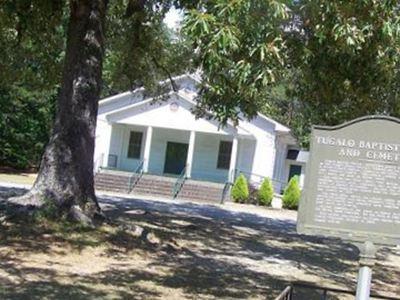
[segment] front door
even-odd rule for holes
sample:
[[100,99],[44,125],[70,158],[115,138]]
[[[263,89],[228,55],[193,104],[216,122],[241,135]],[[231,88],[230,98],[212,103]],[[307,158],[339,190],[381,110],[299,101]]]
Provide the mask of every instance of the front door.
[[171,142],[167,142],[166,155],[164,167],[164,173],[171,174],[177,174],[177,175],[181,174],[181,173],[185,167],[187,158],[188,144]]
[[297,165],[290,165],[288,181],[290,181],[291,178],[295,176],[299,176],[301,175],[302,167],[303,166]]

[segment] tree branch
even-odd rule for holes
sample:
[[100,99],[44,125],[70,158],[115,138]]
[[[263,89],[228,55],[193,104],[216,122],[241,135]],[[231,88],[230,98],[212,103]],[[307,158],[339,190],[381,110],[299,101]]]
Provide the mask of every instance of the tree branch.
[[173,91],[176,92],[178,91],[178,87],[173,79],[172,75],[171,74],[167,68],[158,62],[156,58],[153,56],[152,55],[152,59],[155,65],[163,71],[165,72],[169,79],[170,80]]
[[146,0],[130,0],[127,5],[124,17],[127,18],[131,17],[134,13],[139,12],[143,10],[146,3]]

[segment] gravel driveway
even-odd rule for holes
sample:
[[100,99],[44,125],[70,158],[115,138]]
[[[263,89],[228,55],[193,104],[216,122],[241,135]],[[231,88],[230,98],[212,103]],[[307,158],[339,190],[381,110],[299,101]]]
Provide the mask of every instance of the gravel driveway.
[[[82,242],[81,238],[58,238],[54,241],[47,233],[37,236],[26,236],[23,242],[5,235],[10,228],[3,228],[2,242],[0,246],[0,298],[5,299],[60,299],[273,299],[290,281],[302,281],[319,285],[346,288],[354,288],[358,266],[358,251],[353,245],[335,239],[298,235],[295,230],[296,213],[292,211],[280,211],[252,206],[233,204],[217,206],[161,199],[135,199],[122,196],[98,193],[98,197],[104,211],[113,219],[126,228],[140,226],[153,235],[155,241],[161,246],[151,247],[138,243],[129,232],[103,232],[108,237],[100,242]],[[400,256],[397,249],[385,249],[379,251],[377,264],[374,268],[373,289],[392,295],[400,295]],[[321,293],[304,289],[298,292],[296,299],[320,299]],[[0,198],[5,198],[12,194],[22,193],[23,189],[2,186],[0,190]],[[333,295],[328,299],[353,299],[342,295]]]

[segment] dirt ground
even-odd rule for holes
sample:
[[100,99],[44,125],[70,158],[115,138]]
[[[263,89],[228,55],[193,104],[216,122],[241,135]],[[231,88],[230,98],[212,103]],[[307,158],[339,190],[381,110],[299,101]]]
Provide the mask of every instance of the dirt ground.
[[[0,299],[273,299],[291,281],[299,280],[318,285],[347,288],[354,288],[357,269],[358,250],[350,244],[334,239],[301,236],[295,232],[295,212],[268,210],[264,208],[229,205],[224,207],[186,203],[125,198],[116,196],[99,195],[103,210],[116,222],[115,226],[105,225],[95,229],[82,228],[69,224],[55,224],[50,222],[2,221],[0,225]],[[394,296],[400,296],[400,254],[398,249],[382,249],[374,269],[373,290]],[[318,291],[298,290],[295,299],[322,299]],[[10,195],[23,192],[23,190],[3,187],[0,191],[0,198],[5,199]],[[342,295],[330,295],[328,299],[353,299]]]
[[37,174],[35,173],[9,173],[1,172],[0,170],[0,182],[9,183],[13,183],[31,185],[33,184],[36,178]]

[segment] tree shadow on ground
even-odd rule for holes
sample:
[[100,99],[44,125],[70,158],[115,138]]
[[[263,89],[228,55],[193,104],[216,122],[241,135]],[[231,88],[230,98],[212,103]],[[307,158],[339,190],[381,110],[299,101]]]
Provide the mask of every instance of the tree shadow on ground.
[[[46,226],[28,226],[23,221],[10,224],[0,224],[0,246],[12,250],[12,255],[0,254],[0,271],[5,271],[9,276],[0,276],[0,299],[134,299],[187,298],[191,299],[232,298],[240,299],[251,298],[272,299],[300,274],[354,289],[354,277],[348,279],[348,274],[356,274],[358,251],[355,247],[339,240],[297,235],[294,221],[263,217],[255,214],[228,211],[217,206],[142,200],[113,197],[100,197],[101,205],[108,216],[116,222],[116,226],[96,229],[89,229],[60,224],[57,228]],[[34,268],[26,266],[18,254],[35,252],[49,255],[68,256],[70,251],[78,251],[106,247],[101,254],[123,264],[111,265],[105,270],[89,274],[63,273],[54,265],[48,262]],[[394,292],[400,292],[395,279],[386,275],[387,266],[379,266],[376,289],[390,284]],[[296,299],[321,299],[321,292],[303,289],[297,291]],[[158,241],[150,243],[134,232],[137,225],[154,235]],[[134,253],[143,257],[143,263],[131,264],[129,259]],[[344,299],[339,296],[332,295],[329,299]],[[7,192],[0,189],[0,196]],[[29,278],[35,274],[35,281]]]

